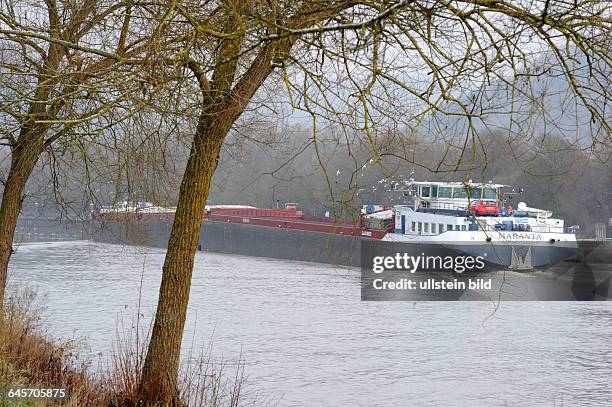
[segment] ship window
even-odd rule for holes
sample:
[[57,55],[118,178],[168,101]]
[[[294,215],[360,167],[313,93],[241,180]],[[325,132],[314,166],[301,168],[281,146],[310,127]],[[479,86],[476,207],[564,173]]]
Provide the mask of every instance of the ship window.
[[438,195],[436,195],[440,198],[451,198],[452,196],[452,188],[450,187],[438,187]]
[[424,226],[424,233],[429,233],[429,223],[425,223]]
[[484,188],[483,193],[483,198],[488,199],[497,199],[497,194],[495,189],[489,188]]
[[422,222],[418,222],[418,233],[421,234],[423,229]]
[[414,222],[411,222],[411,231],[414,232],[416,231],[416,222],[412,221]]
[[430,187],[428,186],[422,186],[421,189],[421,197],[427,198],[430,197]]
[[453,229],[452,225],[451,224],[447,224],[447,231],[452,231]]
[[437,234],[437,224],[433,223],[432,222],[431,229],[432,234]]
[[436,198],[438,193],[438,187],[436,186],[432,186],[431,192],[431,196],[432,198]]
[[460,230],[460,226],[459,225],[455,225],[455,231],[459,231]]
[[438,227],[438,229],[439,233],[443,233],[444,231],[444,226],[443,224],[439,224]]
[[470,193],[469,194],[470,200],[474,200],[479,199],[481,198],[482,190],[481,188],[470,188],[466,191]]
[[453,188],[453,198],[467,198],[467,191],[462,187],[458,188]]
[[466,231],[466,225],[461,225],[461,229],[462,231]]

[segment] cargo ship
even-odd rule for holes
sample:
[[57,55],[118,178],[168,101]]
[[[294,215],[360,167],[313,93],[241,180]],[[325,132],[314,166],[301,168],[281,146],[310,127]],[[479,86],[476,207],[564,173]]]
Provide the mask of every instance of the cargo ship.
[[[510,186],[492,183],[408,181],[402,183],[402,192],[412,203],[390,207],[382,205],[363,205],[357,219],[341,219],[331,216],[317,217],[304,214],[296,203],[288,203],[282,208],[263,208],[241,205],[207,205],[203,216],[199,250],[355,266],[359,266],[363,257],[371,257],[373,251],[447,254],[483,256],[491,269],[531,270],[544,268],[574,256],[577,252],[576,227],[565,227],[564,220],[552,217],[552,211],[527,207],[523,201],[515,209],[509,204],[508,195],[502,191]],[[165,247],[169,236],[175,208],[159,207],[146,202],[136,204],[125,201],[117,205],[99,208],[93,217],[104,224],[103,240]]]

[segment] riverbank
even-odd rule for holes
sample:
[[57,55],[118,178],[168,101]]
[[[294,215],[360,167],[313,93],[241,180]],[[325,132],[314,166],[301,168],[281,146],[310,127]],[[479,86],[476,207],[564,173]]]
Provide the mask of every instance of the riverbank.
[[[105,387],[103,382],[94,378],[80,362],[75,343],[69,341],[57,342],[51,340],[42,323],[42,311],[33,291],[22,290],[8,298],[4,311],[4,321],[0,321],[0,387],[2,394],[0,398],[2,406],[22,405],[37,406],[60,404],[68,406],[110,405],[113,398]],[[9,390],[20,389],[51,389],[52,398],[38,399],[22,396],[20,392],[12,391],[9,398]]]
[[[29,289],[20,289],[8,297],[4,309],[4,319],[0,321],[0,407],[17,406],[43,407],[59,405],[73,407],[89,406],[124,407],[140,405],[138,386],[146,348],[145,340],[136,343],[130,335],[118,334],[107,366],[93,367],[90,359],[79,352],[85,345],[82,341],[70,340],[54,340],[47,331],[44,322],[44,302],[38,299],[36,293]],[[244,366],[240,361],[234,370],[225,375],[222,364],[210,363],[207,353],[203,352],[193,358],[194,364],[182,370],[179,385],[180,398],[184,406],[211,407],[253,405],[252,400],[243,404],[242,385],[244,381]]]

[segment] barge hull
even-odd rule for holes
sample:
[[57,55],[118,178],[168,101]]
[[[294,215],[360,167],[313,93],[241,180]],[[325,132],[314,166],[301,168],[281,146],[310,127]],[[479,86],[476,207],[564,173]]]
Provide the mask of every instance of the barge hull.
[[[223,222],[203,221],[202,223],[198,249],[203,251],[290,260],[323,263],[345,266],[360,266],[360,254],[362,238],[355,236],[306,231],[287,228],[279,228]],[[161,220],[144,220],[131,222],[97,222],[99,231],[95,233],[95,240],[108,243],[118,243],[166,248],[172,225],[171,221]]]

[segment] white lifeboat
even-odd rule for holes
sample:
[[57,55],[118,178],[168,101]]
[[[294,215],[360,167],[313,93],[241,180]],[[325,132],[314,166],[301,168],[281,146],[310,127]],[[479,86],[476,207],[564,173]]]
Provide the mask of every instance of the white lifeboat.
[[541,209],[528,207],[525,202],[519,202],[517,206],[517,210],[523,212],[525,212],[530,215],[535,216],[539,218],[550,218],[552,215],[552,211]]

